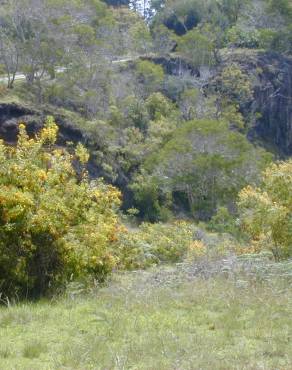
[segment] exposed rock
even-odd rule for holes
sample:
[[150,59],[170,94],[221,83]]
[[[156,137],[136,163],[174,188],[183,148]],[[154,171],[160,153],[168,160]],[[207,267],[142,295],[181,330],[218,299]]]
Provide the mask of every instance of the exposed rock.
[[242,108],[242,112],[246,118],[253,117],[248,134],[249,140],[261,140],[265,146],[276,148],[280,155],[292,155],[292,59],[288,57],[275,53],[267,53],[250,50],[237,49],[239,50],[230,51],[223,56],[222,62],[217,68],[217,72],[212,68],[208,73],[195,68],[185,61],[178,57],[153,57],[148,59],[163,66],[165,73],[176,76],[188,75],[203,81],[205,85],[212,82],[213,77],[221,71],[223,67],[231,63],[238,63],[244,71],[250,75],[254,91],[254,101]]
[[160,65],[163,67],[165,74],[177,76],[183,75],[183,74],[187,73],[191,76],[194,76],[199,77],[200,73],[199,69],[191,65],[191,64],[179,57],[167,56],[169,57],[153,57],[149,56],[151,57],[144,57],[140,58],[143,60],[147,60]]
[[[26,124],[28,134],[31,136],[35,134],[40,130],[47,115],[51,115],[54,113],[48,110],[39,111],[34,108],[29,108],[17,103],[13,102],[11,103],[0,103],[0,138],[4,139],[7,143],[12,144],[16,143],[18,132],[18,127],[21,122]],[[63,145],[68,141],[75,142],[84,141],[84,137],[82,132],[79,128],[75,126],[65,118],[59,114],[54,115],[59,128],[58,144]]]
[[[230,51],[224,55],[221,65],[217,69],[217,74],[225,65],[234,62],[238,63],[251,77],[254,90],[254,101],[242,109],[243,114],[247,117],[253,116],[248,134],[250,140],[260,140],[265,144],[276,148],[281,155],[292,155],[292,59],[276,53],[264,53],[248,50],[241,50]],[[49,110],[39,111],[34,108],[29,108],[17,103],[0,103],[0,137],[9,143],[15,143],[18,131],[18,122],[26,122],[29,134],[33,134],[39,130],[47,114],[53,114],[60,128],[59,143],[63,145],[67,142],[86,142],[86,134],[76,125],[61,115]],[[194,67],[184,60],[176,56],[154,57],[143,58],[162,65],[166,74],[177,76],[187,75],[194,80],[204,80],[204,85],[210,83],[216,72],[213,68],[209,73]]]
[[234,62],[240,65],[245,72],[250,75],[253,86],[254,94],[254,102],[243,108],[242,112],[245,116],[254,117],[248,135],[251,140],[259,139],[266,145],[276,148],[280,155],[292,155],[292,59],[277,53],[258,52],[249,50],[241,50],[230,52],[224,57],[222,66]]
[[276,54],[265,54],[258,57],[258,66],[262,71],[259,75],[259,84],[255,86],[254,91],[255,103],[253,107],[254,111],[261,113],[253,129],[256,134],[264,140],[277,146],[284,155],[292,155],[292,59],[283,57]]
[[[53,112],[52,108],[44,107],[40,111],[32,107],[29,108],[21,104],[13,102],[11,103],[0,103],[0,139],[4,139],[5,143],[12,145],[16,144],[19,130],[19,123],[25,123],[28,134],[32,137],[42,128],[47,115],[53,115],[58,126],[59,130],[57,145],[62,146],[66,146],[68,142],[76,143],[81,142],[86,145],[88,141],[87,133],[80,128],[65,116],[57,112]],[[93,178],[104,176],[102,169],[94,160],[94,158],[91,158],[88,164],[88,171]],[[95,142],[94,149],[97,149]],[[91,149],[91,145],[87,145]]]
[[39,124],[39,118],[36,113],[36,112],[30,109],[16,103],[2,103],[0,106],[0,137],[10,144],[15,143],[18,132],[18,127],[20,122],[27,122],[28,126],[30,132],[34,131]]

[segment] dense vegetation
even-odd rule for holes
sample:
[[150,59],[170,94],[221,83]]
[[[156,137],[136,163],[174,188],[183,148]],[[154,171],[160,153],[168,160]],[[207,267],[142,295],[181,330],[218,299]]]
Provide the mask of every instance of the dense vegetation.
[[[286,0],[22,0],[0,0],[0,137],[0,200],[0,305],[0,333],[0,368],[10,369],[126,369],[164,369],[291,368],[291,269],[292,247],[292,163],[289,153],[258,135],[259,122],[265,121],[268,135],[273,135],[273,121],[262,107],[269,105],[283,121],[277,133],[291,149],[292,49],[292,2]],[[14,302],[47,298],[47,300],[13,307]]]
[[[6,147],[0,142],[0,276],[1,296],[37,296],[46,293],[49,287],[53,288],[58,284],[69,281],[72,276],[79,278],[87,274],[92,274],[101,280],[113,268],[116,262],[110,248],[118,231],[118,223],[115,210],[119,204],[119,191],[100,182],[88,182],[87,175],[82,168],[88,159],[88,155],[84,147],[78,146],[73,157],[65,149],[52,149],[56,139],[57,127],[49,117],[44,127],[36,139],[29,139],[25,131],[25,126],[21,124],[17,147]],[[76,175],[72,165],[73,160],[77,160],[81,167],[79,175]]]
[[7,369],[248,369],[292,369],[291,336],[292,178],[291,100],[292,96],[292,0],[0,0],[0,368]]

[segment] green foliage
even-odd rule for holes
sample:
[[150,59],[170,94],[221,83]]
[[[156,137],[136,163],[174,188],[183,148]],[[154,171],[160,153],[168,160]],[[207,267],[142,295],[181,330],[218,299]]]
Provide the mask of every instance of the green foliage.
[[241,11],[246,4],[250,2],[250,0],[221,0],[217,3],[219,3],[219,7],[221,12],[228,18],[230,24],[232,25],[236,23],[240,14]]
[[157,22],[159,24],[161,23],[168,28],[173,31],[178,35],[183,35],[198,25],[202,19],[203,14],[205,9],[204,5],[201,1],[195,0],[183,0],[179,1],[167,1],[161,12],[158,12],[154,20],[154,26]]
[[162,191],[157,181],[146,173],[142,171],[142,173],[135,176],[132,183],[130,184],[130,188],[134,194],[134,205],[140,210],[139,215],[143,219],[147,221],[153,222],[162,221],[166,221],[169,216],[169,212],[167,206],[171,204],[171,195],[167,192]]
[[149,157],[144,164],[161,189],[168,193],[175,193],[184,195],[189,211],[196,217],[202,219],[208,219],[216,209],[218,204],[226,204],[235,199],[237,192],[246,184],[256,180],[259,172],[271,158],[269,154],[249,143],[245,137],[237,132],[229,130],[229,125],[224,121],[200,120],[188,122],[174,132],[173,138],[166,143],[161,150]]
[[128,96],[123,102],[122,104],[125,108],[125,113],[126,119],[129,124],[130,125],[138,128],[143,131],[147,129],[147,127],[149,119],[149,115],[144,102],[142,99],[137,98],[134,96]]
[[275,43],[278,37],[278,32],[275,30],[271,30],[273,29],[265,28],[267,29],[263,29],[259,30],[259,45],[261,48],[270,50],[275,48]]
[[[125,368],[147,370],[152,369],[167,370],[177,368],[177,363],[183,370],[198,369],[210,370],[219,369],[261,369],[272,370],[280,367],[286,370],[292,368],[291,327],[292,295],[291,288],[291,262],[290,266],[290,279],[287,271],[287,278],[280,280],[276,274],[265,283],[267,276],[276,266],[266,263],[263,267],[266,271],[261,282],[257,278],[258,274],[232,273],[233,262],[225,265],[224,276],[232,276],[227,278],[213,274],[219,261],[213,264],[203,263],[154,268],[146,272],[137,272],[115,275],[114,280],[110,285],[86,294],[82,285],[72,285],[64,298],[51,302],[45,301],[0,308],[0,369],[43,370],[72,369],[76,370]],[[28,353],[28,358],[23,356]]]
[[246,31],[242,29],[237,26],[234,26],[228,30],[226,34],[226,41],[229,47],[230,46],[244,48],[256,48],[260,47],[262,34],[257,30],[250,30]]
[[174,32],[173,32],[163,25],[158,25],[160,26],[155,27],[152,32],[153,36],[154,50],[158,53],[163,54],[161,55],[167,54],[175,47],[176,43],[175,39],[176,39]]
[[178,39],[178,44],[177,51],[184,57],[188,59],[193,65],[198,67],[204,65],[210,65],[214,64],[214,53],[215,47],[214,43],[208,36],[203,34],[199,31],[195,29],[195,30],[190,31],[183,36]]
[[269,10],[274,13],[275,12],[277,12],[281,14],[287,21],[287,22],[291,21],[292,17],[292,5],[290,0],[271,0],[268,2],[269,8]]
[[145,268],[154,264],[167,263],[172,263],[182,261],[191,253],[193,258],[204,255],[206,251],[204,245],[195,240],[197,228],[194,224],[182,221],[177,221],[173,223],[158,223],[154,224],[144,223],[135,231],[130,231],[122,235],[120,239],[120,244],[121,252],[119,253],[122,257],[120,261],[122,268],[129,269]]
[[136,71],[138,79],[138,81],[142,83],[143,84],[145,88],[147,93],[150,93],[160,89],[164,78],[164,72],[162,67],[151,62],[146,60],[139,60],[136,64]]
[[[47,292],[49,288],[64,283],[70,279],[89,275],[102,280],[111,270],[115,264],[115,259],[111,253],[111,246],[115,239],[118,226],[117,216],[115,211],[119,204],[119,191],[100,182],[89,183],[84,166],[88,159],[88,154],[82,146],[78,145],[75,155],[70,155],[66,150],[54,148],[58,130],[52,118],[48,118],[43,129],[35,139],[31,139],[27,136],[24,125],[20,125],[20,130],[17,147],[8,147],[0,142],[0,287],[2,296],[14,297],[38,296]],[[83,168],[82,173],[76,174],[72,165],[73,158]]]
[[208,229],[216,232],[223,233],[228,233],[232,235],[237,235],[238,237],[239,231],[239,226],[235,215],[232,215],[226,207],[219,207],[216,213],[211,219],[207,225]]
[[245,124],[243,116],[239,111],[239,106],[236,104],[229,103],[223,100],[222,103],[221,119],[229,123],[231,128],[235,128],[241,130],[245,129]]
[[199,94],[200,94],[198,89],[193,88],[191,89],[186,89],[180,94],[179,101],[179,105],[183,115],[185,119],[189,120],[191,119],[195,119],[196,117],[196,107],[199,100]]
[[249,186],[243,189],[239,195],[239,206],[241,213],[242,226],[250,235],[257,250],[263,249],[270,249],[273,253],[276,259],[292,257],[292,160],[273,164],[265,170],[260,187],[255,187]]
[[146,109],[148,110],[149,114],[151,120],[158,120],[162,118],[162,117],[166,117],[170,116],[174,109],[173,103],[162,94],[158,92],[150,95],[145,102]]
[[238,64],[234,63],[224,67],[219,77],[217,77],[217,87],[224,98],[236,103],[240,105],[243,105],[251,101],[253,97],[253,93],[251,81],[248,75],[242,70]]
[[132,41],[132,47],[137,53],[142,54],[149,52],[152,46],[152,38],[149,30],[147,26],[144,22],[137,22],[129,30]]
[[259,46],[264,49],[277,51],[278,52],[291,53],[292,49],[291,24],[287,28],[279,30],[272,29],[266,28],[258,30],[260,35],[259,40]]

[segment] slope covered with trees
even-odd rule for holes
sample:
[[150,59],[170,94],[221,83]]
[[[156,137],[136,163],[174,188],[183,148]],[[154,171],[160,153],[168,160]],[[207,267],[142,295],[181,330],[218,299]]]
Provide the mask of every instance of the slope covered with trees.
[[[0,146],[0,287],[5,295],[17,294],[35,296],[66,283],[70,278],[85,279],[91,276],[100,281],[115,268],[140,268],[159,263],[182,261],[193,249],[195,257],[207,253],[208,247],[201,239],[194,223],[203,223],[206,230],[233,234],[234,248],[225,247],[227,252],[238,253],[238,241],[244,244],[242,250],[260,251],[265,248],[272,251],[276,259],[291,257],[291,207],[289,200],[291,191],[291,162],[271,163],[280,159],[284,162],[292,152],[292,58],[292,6],[290,0],[166,0],[140,1],[24,0],[21,5],[15,0],[0,1],[0,134],[5,141]],[[175,222],[171,224],[144,225],[133,232],[140,222]],[[57,125],[45,123],[47,115],[54,116]],[[187,222],[177,225],[175,220],[183,218]]]

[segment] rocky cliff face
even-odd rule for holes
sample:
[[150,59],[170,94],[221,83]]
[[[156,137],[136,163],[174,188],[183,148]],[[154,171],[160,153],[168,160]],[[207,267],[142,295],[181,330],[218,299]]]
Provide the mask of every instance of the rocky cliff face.
[[292,59],[283,57],[276,54],[264,54],[259,56],[257,65],[260,70],[257,84],[254,89],[254,96],[255,100],[252,109],[260,113],[255,125],[252,129],[257,136],[270,143],[275,145],[283,155],[292,155]]
[[0,103],[0,137],[10,144],[15,143],[18,132],[18,126],[20,122],[27,122],[30,130],[36,130],[38,125],[39,118],[37,112],[16,103]]
[[[243,108],[243,115],[253,117],[248,134],[249,140],[261,140],[264,144],[277,149],[280,155],[288,156],[292,155],[292,59],[275,53],[264,53],[240,50],[230,52],[224,56],[222,63],[216,70],[202,71],[191,66],[186,62],[177,57],[147,58],[156,63],[162,65],[166,74],[180,76],[185,75],[192,79],[202,80],[201,86],[208,85],[223,66],[233,62],[238,63],[245,72],[249,74],[253,83],[254,99],[249,105]],[[56,113],[47,111],[40,112],[15,103],[4,103],[0,102],[0,137],[10,143],[15,143],[17,135],[19,122],[26,122],[29,133],[35,133],[40,127],[46,115]],[[57,115],[56,119],[60,128],[60,145],[69,141],[76,142],[81,141],[86,142],[86,136],[81,129],[62,117]]]
[[248,136],[251,140],[260,139],[264,144],[276,149],[280,155],[287,156],[292,155],[292,59],[276,53],[251,52],[232,53],[224,58],[223,63],[225,65],[232,62],[238,63],[241,67],[249,76],[253,85],[254,94],[254,100],[247,106],[243,108],[243,115],[253,117],[249,131]]
[[222,58],[222,63],[215,69],[202,71],[193,67],[186,62],[177,58],[149,58],[155,63],[162,65],[166,74],[178,76],[188,75],[191,78],[198,79],[198,85],[201,86],[212,84],[212,79],[221,71],[223,67],[231,63],[237,63],[250,77],[253,85],[254,95],[254,100],[241,110],[242,112],[249,120],[252,115],[253,117],[248,134],[249,140],[261,140],[266,146],[276,148],[280,155],[288,156],[292,154],[292,59],[275,53],[264,53],[248,50],[240,50],[236,51],[231,51]]
[[[7,143],[12,144],[16,143],[18,132],[18,127],[21,122],[25,122],[29,135],[35,134],[40,130],[47,115],[55,115],[50,111],[39,111],[34,108],[29,108],[23,105],[14,102],[10,103],[0,103],[0,138],[4,139]],[[64,145],[69,141],[74,142],[85,141],[84,136],[81,130],[63,117],[58,114],[55,118],[60,130],[58,141],[60,145]]]

